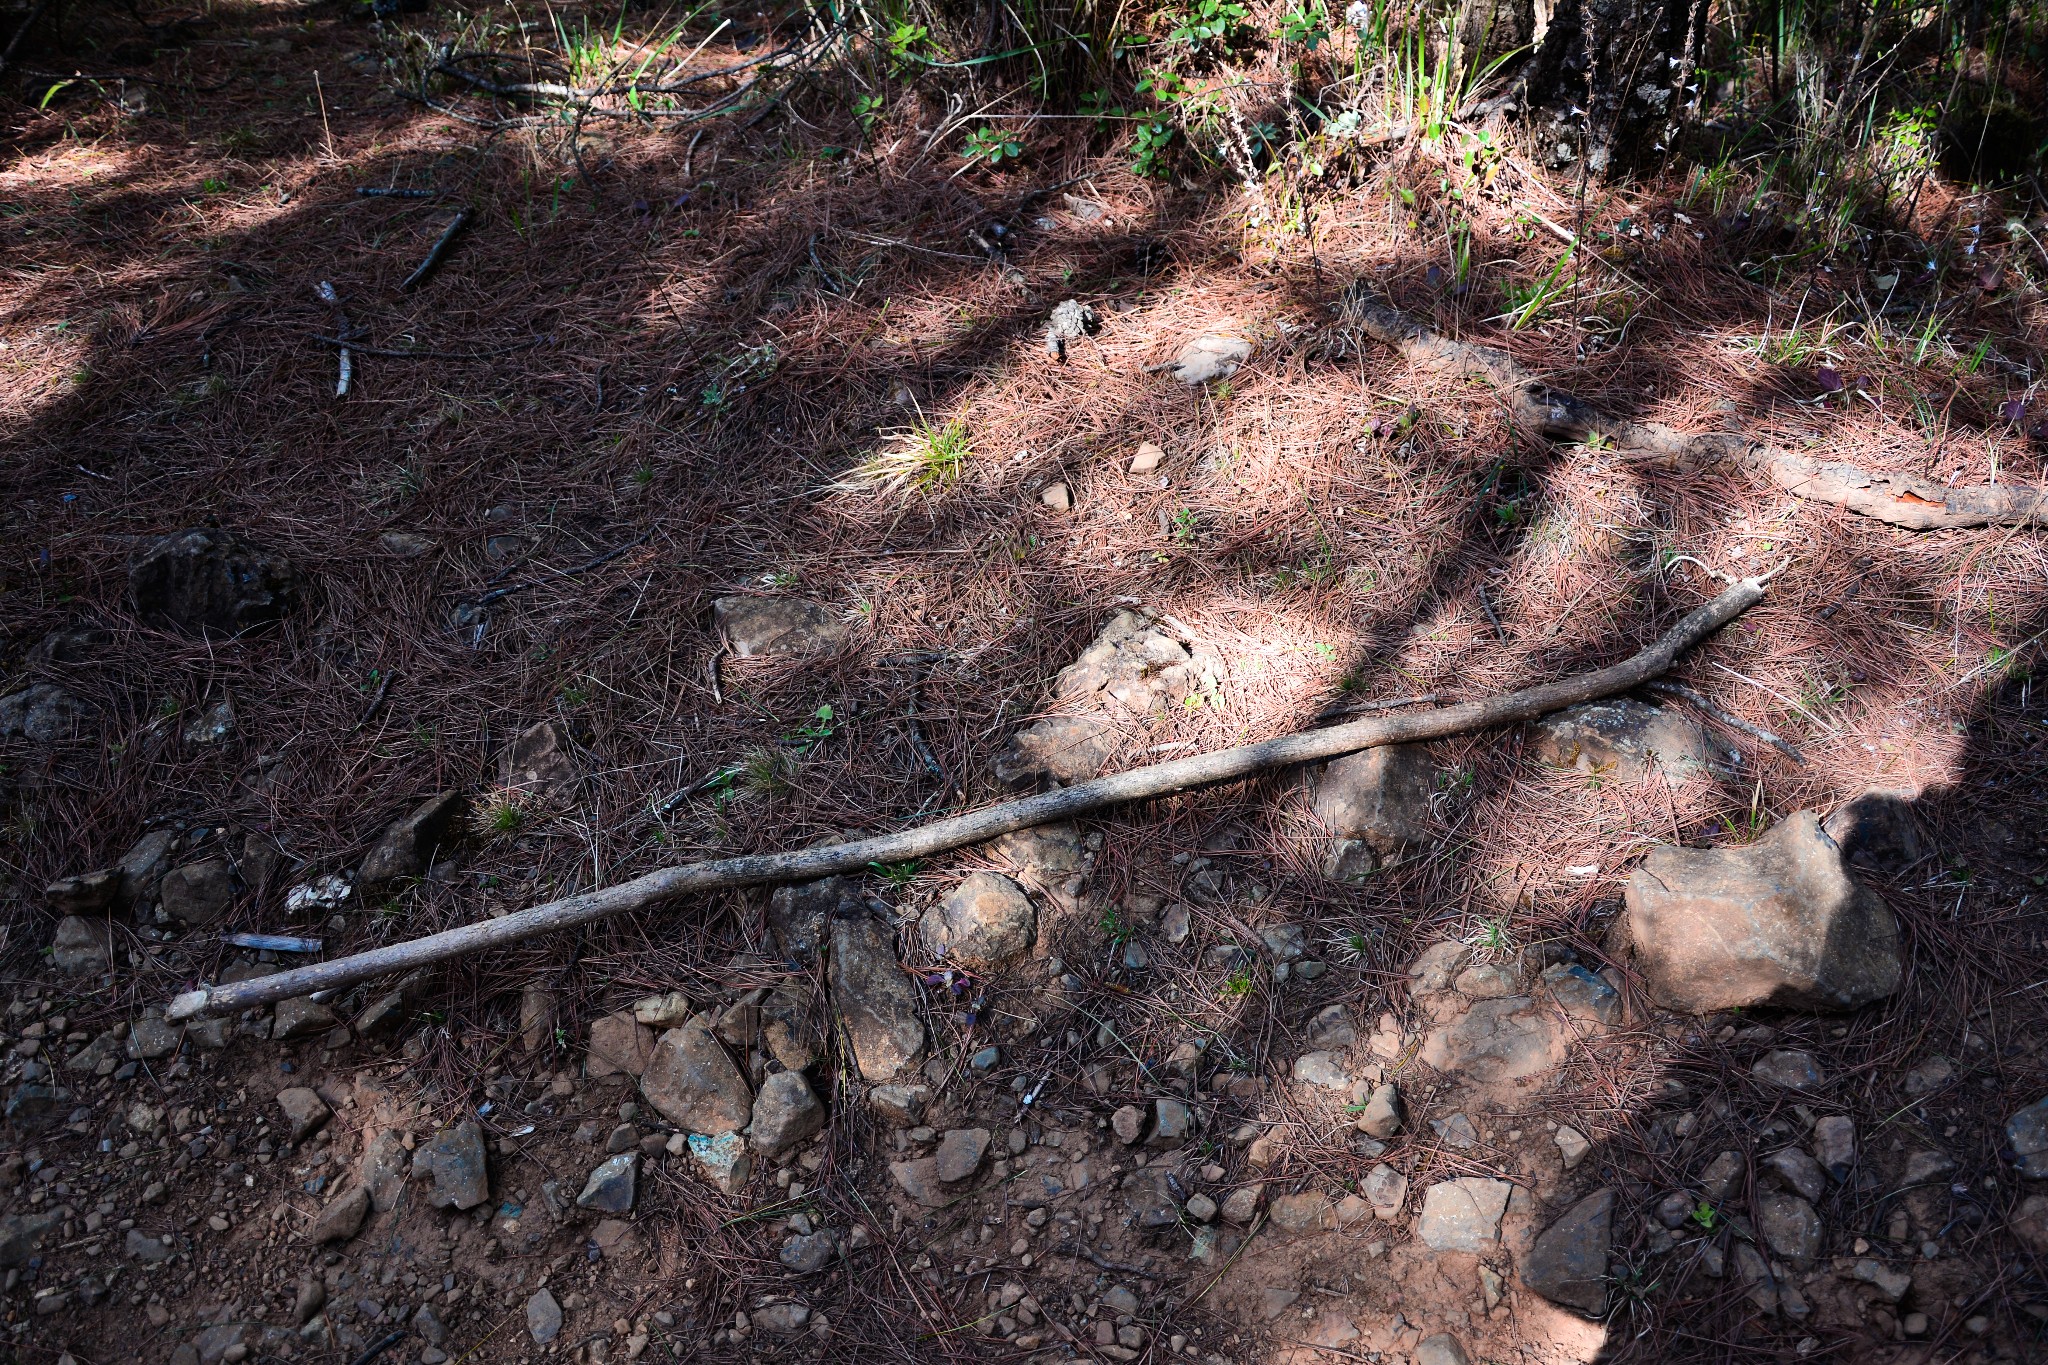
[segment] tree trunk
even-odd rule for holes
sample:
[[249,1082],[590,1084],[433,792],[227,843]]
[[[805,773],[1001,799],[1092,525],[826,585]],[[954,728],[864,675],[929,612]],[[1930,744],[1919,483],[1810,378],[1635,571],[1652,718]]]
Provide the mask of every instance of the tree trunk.
[[[1542,126],[1552,142],[1552,161],[1565,164],[1583,155],[1589,173],[1604,178],[1655,165],[1671,145],[1689,108],[1697,104],[1695,79],[1706,34],[1708,0],[1559,0],[1537,44],[1521,85],[1525,106],[1548,114]],[[1474,8],[1505,0],[1468,0]]]

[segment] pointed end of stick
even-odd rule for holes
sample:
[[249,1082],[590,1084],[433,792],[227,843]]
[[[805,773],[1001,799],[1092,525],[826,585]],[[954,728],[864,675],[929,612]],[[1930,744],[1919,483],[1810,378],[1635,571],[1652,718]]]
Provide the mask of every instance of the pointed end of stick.
[[203,988],[179,994],[165,1010],[165,1020],[169,1023],[177,1023],[197,1016],[203,1012],[211,999],[211,991]]

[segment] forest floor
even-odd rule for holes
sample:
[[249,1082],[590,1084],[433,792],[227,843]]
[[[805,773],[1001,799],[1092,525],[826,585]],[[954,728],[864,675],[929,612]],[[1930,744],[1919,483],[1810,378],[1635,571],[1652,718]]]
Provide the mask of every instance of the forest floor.
[[[678,128],[516,122],[477,98],[425,108],[401,87],[420,40],[299,4],[241,3],[104,48],[86,77],[8,109],[0,187],[0,664],[58,732],[0,737],[7,1121],[0,1129],[0,1354],[26,1362],[309,1360],[401,1362],[748,1358],[1291,1361],[2034,1361],[2048,1356],[2048,1201],[2032,1204],[2007,1121],[2048,1094],[2048,712],[2030,694],[2048,615],[2048,552],[2038,527],[1911,532],[1798,497],[1744,470],[1681,471],[1517,427],[1493,389],[1423,369],[1343,324],[1352,282],[1618,413],[1955,483],[2042,482],[2021,399],[2048,345],[2041,210],[1929,178],[1847,252],[1765,186],[1671,177],[1609,189],[1532,161],[1512,136],[1391,142],[1298,202],[1266,189],[1141,179],[1082,123],[1037,125],[1026,159],[970,168],[940,140],[943,98],[905,84],[862,125],[821,80],[750,117]],[[877,869],[829,913],[900,925],[928,1046],[895,1111],[873,1103],[815,956],[794,952],[767,890],[716,894],[434,970],[379,1034],[361,1016],[378,991],[180,1034],[160,1014],[178,991],[288,966],[224,933],[316,935],[327,957],[503,913],[677,862],[901,827],[1000,797],[996,757],[1118,611],[1144,612],[1200,678],[1114,730],[1113,769],[1287,733],[1371,700],[1477,698],[1614,662],[1738,576],[1773,571],[1767,597],[1673,672],[1723,715],[1648,693],[1712,738],[1712,764],[1604,775],[1539,761],[1524,728],[1440,741],[1428,750],[1427,837],[1360,881],[1325,876],[1330,828],[1293,772],[1117,810],[1052,838]],[[1906,855],[1856,873],[1899,924],[1898,988],[1859,1010],[1667,1011],[1608,930],[1653,845],[1745,846],[1876,789],[1907,803]],[[654,1036],[616,1014],[670,990],[705,1010],[752,1088],[785,1066],[757,1011],[792,999],[826,1126],[721,1187],[634,1076]],[[160,536],[218,527],[290,566],[297,599],[275,628],[224,639],[138,616],[129,565]],[[1544,1024],[1542,1065],[1505,1077],[1432,1064],[1429,1040],[1491,999],[1551,1001],[1574,965],[1599,1007]],[[972,871],[1007,868],[1032,894],[1035,939],[999,965],[949,972],[924,918]],[[293,915],[285,891],[358,866],[395,819],[452,790],[472,812],[419,875]],[[1601,1190],[1615,1201],[1598,1313],[1557,1305],[1524,1282],[1538,1232]],[[150,888],[64,943],[45,886],[118,861],[161,830]],[[404,1163],[472,1122],[487,1198],[435,1209]],[[782,648],[748,656],[730,597],[819,604]],[[1193,386],[1158,368],[1204,334],[1248,342],[1235,373]],[[606,1155],[639,1156],[629,1209],[573,1205]],[[213,865],[226,889],[198,924],[153,877]],[[546,721],[559,765],[526,782],[500,755]],[[1100,329],[1047,354],[1047,317],[1069,297],[1095,308]],[[354,1234],[316,1244],[322,1214],[360,1184],[375,1200]],[[1406,1122],[1374,1137],[1355,1124],[1377,1086],[1398,1085]],[[1437,1228],[1450,1182],[1492,1210],[1490,1230]],[[724,65],[776,39],[742,23],[705,50]],[[1853,1156],[1807,1156],[1833,1117],[1853,1124]],[[461,207],[469,214],[433,271],[406,284]],[[591,1025],[607,1015],[623,1057],[591,1061]],[[336,395],[338,328],[354,328],[348,394]]]

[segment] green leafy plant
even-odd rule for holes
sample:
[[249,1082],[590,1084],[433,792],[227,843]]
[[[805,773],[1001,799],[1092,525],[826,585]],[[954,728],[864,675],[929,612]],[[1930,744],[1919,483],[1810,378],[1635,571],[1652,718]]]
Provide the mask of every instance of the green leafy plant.
[[885,99],[881,93],[856,96],[853,107],[853,114],[864,135],[872,135],[875,124],[880,120],[884,109]]
[[970,131],[963,143],[961,153],[970,164],[979,161],[991,168],[998,167],[1003,161],[1021,159],[1025,150],[1022,142],[1005,130],[993,127],[984,127]]
[[928,27],[905,18],[895,22],[883,39],[891,70],[900,71],[920,61],[918,49],[926,45],[931,37]]
[[891,888],[900,891],[908,889],[914,882],[921,868],[921,862],[916,859],[893,863],[872,862],[867,865]]
[[1253,988],[1253,976],[1249,966],[1241,966],[1232,972],[1225,980],[1221,988],[1221,995],[1228,1000],[1237,1000],[1248,996]]
[[1184,507],[1177,511],[1172,520],[1172,535],[1177,542],[1185,545],[1193,542],[1199,528],[1199,515],[1194,509]]
[[1104,908],[1098,918],[1098,926],[1109,940],[1112,946],[1120,947],[1132,937],[1133,930],[1126,916],[1117,906],[1109,905]]
[[1313,53],[1329,36],[1329,21],[1327,11],[1321,3],[1296,4],[1283,16],[1277,35],[1282,41],[1302,45]]
[[525,825],[525,814],[523,808],[510,798],[500,797],[489,802],[484,814],[484,826],[492,834],[503,836],[515,833]]
[[1249,13],[1247,6],[1232,0],[1196,0],[1190,9],[1182,13],[1167,37],[1168,45],[1182,45],[1197,53],[1213,46],[1220,49],[1233,46]]
[[1712,1232],[1720,1219],[1714,1206],[1702,1200],[1689,1213],[1688,1218],[1704,1232]]
[[1166,178],[1168,171],[1167,157],[1176,133],[1172,121],[1164,115],[1139,120],[1134,126],[1131,148],[1133,173],[1142,177]]

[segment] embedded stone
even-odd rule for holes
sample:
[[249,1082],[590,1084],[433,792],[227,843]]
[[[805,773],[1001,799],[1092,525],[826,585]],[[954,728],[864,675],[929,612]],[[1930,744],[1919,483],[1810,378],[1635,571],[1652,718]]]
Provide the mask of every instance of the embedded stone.
[[927,1035],[919,1014],[917,988],[897,962],[895,932],[887,925],[864,915],[853,919],[835,918],[831,925],[830,998],[860,1074],[871,1083],[889,1083],[924,1059]]
[[1429,749],[1420,745],[1385,745],[1347,755],[1329,763],[1316,780],[1313,809],[1337,841],[1326,857],[1325,873],[1339,880],[1354,880],[1370,866],[1361,866],[1360,851],[1347,845],[1360,844],[1369,858],[1392,859],[1405,851],[1431,842],[1435,835],[1432,812],[1435,772]]
[[585,1185],[575,1202],[578,1207],[613,1213],[623,1213],[632,1210],[636,1196],[639,1155],[638,1151],[629,1151],[609,1158],[590,1171]]
[[1817,1212],[1807,1200],[1795,1194],[1777,1191],[1761,1191],[1756,1198],[1754,1208],[1757,1231],[1776,1254],[1789,1260],[1809,1261],[1819,1257],[1823,1244],[1823,1225]]
[[706,1016],[699,1014],[681,1027],[664,1032],[655,1045],[639,1081],[642,1095],[664,1117],[690,1133],[713,1136],[743,1131],[751,1119],[753,1096],[737,1066],[713,1034]]
[[332,1116],[332,1111],[316,1092],[307,1087],[292,1087],[279,1092],[276,1100],[286,1119],[289,1143],[297,1144],[324,1125]]
[[1029,951],[1037,937],[1037,915],[1029,897],[1012,879],[993,872],[975,872],[961,882],[926,913],[921,921],[922,934],[938,955],[974,969],[998,966]]
[[621,1011],[598,1018],[590,1026],[585,1071],[586,1077],[597,1078],[622,1074],[637,1077],[644,1075],[655,1050],[655,1035],[652,1029],[640,1023],[632,1012]]
[[573,785],[579,776],[573,742],[567,730],[560,722],[549,720],[536,723],[517,736],[499,755],[499,775],[501,785],[511,790],[546,796]]
[[1592,775],[1611,775],[1633,783],[1653,773],[1674,787],[1696,772],[1708,771],[1716,758],[1706,730],[1683,714],[1625,698],[1578,705],[1546,716],[1536,723],[1531,739],[1531,754],[1542,762]]
[[344,1192],[324,1207],[308,1230],[308,1240],[316,1244],[346,1241],[359,1231],[371,1209],[371,1200],[367,1191],[358,1186]]
[[1521,1259],[1520,1274],[1524,1283],[1550,1301],[1595,1317],[1606,1310],[1614,1192],[1605,1188],[1579,1201],[1537,1237],[1528,1254]]
[[481,1128],[474,1120],[466,1120],[437,1133],[431,1141],[418,1148],[413,1159],[413,1178],[429,1181],[428,1207],[466,1210],[484,1203],[489,1197],[486,1158]]
[[794,598],[773,598],[733,595],[713,601],[714,622],[734,655],[740,658],[814,655],[835,649],[847,638],[848,624],[820,603]]
[[1433,1184],[1424,1193],[1424,1206],[1415,1226],[1418,1237],[1434,1250],[1488,1253],[1498,1244],[1500,1223],[1513,1187],[1508,1182],[1480,1177],[1462,1177]]
[[970,1178],[978,1171],[989,1147],[992,1134],[985,1128],[951,1130],[944,1134],[935,1153],[935,1173],[942,1182],[953,1183]]
[[1843,858],[1853,866],[1888,873],[1898,873],[1923,860],[1930,853],[1911,804],[1912,793],[1875,790],[1862,793],[1831,812],[1823,824],[1824,831],[1841,849]]
[[821,1131],[826,1121],[826,1110],[801,1072],[785,1070],[766,1077],[754,1102],[749,1137],[755,1149],[770,1157],[777,1156]]
[[2048,1178],[2048,1097],[2013,1113],[2006,1125],[2007,1144],[2015,1155],[2014,1165],[2024,1177],[2035,1179]]
[[232,906],[237,894],[232,866],[226,857],[213,857],[179,867],[165,875],[160,885],[160,896],[164,912],[184,924],[198,926],[210,925],[225,915]]
[[369,894],[405,878],[418,877],[427,871],[442,848],[455,842],[468,801],[464,793],[453,789],[436,795],[385,828],[363,861],[358,874],[358,882]]
[[270,627],[296,607],[300,588],[299,576],[287,560],[264,551],[233,532],[202,527],[162,537],[138,555],[129,568],[129,595],[139,618],[190,633],[234,635]]

